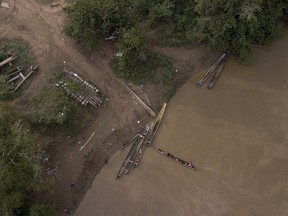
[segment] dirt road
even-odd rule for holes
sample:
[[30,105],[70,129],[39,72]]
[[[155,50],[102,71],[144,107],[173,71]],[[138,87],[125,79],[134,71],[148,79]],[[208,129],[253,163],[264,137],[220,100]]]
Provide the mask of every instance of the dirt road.
[[[283,38],[278,40],[263,53],[257,55],[254,64],[247,66],[240,65],[235,58],[231,58],[225,68],[221,78],[212,91],[208,90],[204,87],[196,89],[195,84],[201,77],[200,73],[194,77],[179,90],[169,105],[157,138],[153,147],[149,148],[145,154],[140,167],[129,175],[115,181],[115,175],[126,153],[118,152],[94,180],[92,187],[88,192],[74,215],[79,216],[133,216],[156,216],[160,215],[173,216],[244,216],[282,216],[288,214],[288,120],[288,72],[288,34]],[[192,160],[196,167],[196,171],[191,171],[164,157],[155,151],[155,147],[159,147],[186,160]]]

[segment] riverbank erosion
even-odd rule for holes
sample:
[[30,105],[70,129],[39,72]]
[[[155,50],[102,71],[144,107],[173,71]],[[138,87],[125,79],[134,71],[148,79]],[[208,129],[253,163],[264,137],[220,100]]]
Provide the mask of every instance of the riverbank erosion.
[[[208,90],[204,87],[196,88],[195,84],[205,72],[197,74],[183,86],[179,90],[169,104],[157,137],[152,147],[148,148],[138,169],[128,176],[124,176],[119,182],[114,179],[119,167],[125,156],[125,152],[117,152],[95,178],[91,188],[86,194],[74,216],[111,215],[142,216],[151,215],[189,215],[224,216],[228,215],[267,216],[273,215],[278,216],[287,215],[288,211],[287,203],[288,197],[288,134],[288,75],[287,71],[288,65],[288,33],[276,41],[262,53],[258,53],[253,64],[249,66],[240,65],[234,57],[230,58],[225,67],[220,79],[212,91]],[[156,146],[187,160],[192,160],[196,167],[196,171],[192,171],[164,157],[156,152]]]

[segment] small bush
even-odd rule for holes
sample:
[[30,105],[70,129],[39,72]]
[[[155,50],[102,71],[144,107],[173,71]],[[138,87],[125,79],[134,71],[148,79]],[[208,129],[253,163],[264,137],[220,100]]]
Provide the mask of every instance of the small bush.
[[10,56],[2,50],[0,50],[0,62],[8,58]]
[[39,94],[34,97],[29,101],[30,107],[28,113],[33,123],[43,124],[47,125],[51,125],[55,124],[60,126],[65,124],[71,117],[72,114],[70,101],[67,95],[62,91],[54,86],[50,87],[45,87]]
[[11,66],[6,66],[7,70],[9,70],[18,66],[30,66],[32,58],[32,55],[29,47],[27,43],[20,39],[17,39],[13,40],[7,40],[1,43],[3,45],[4,45],[3,51],[6,53],[10,53],[16,55],[17,57],[17,59],[12,62],[14,64]]
[[175,86],[173,85],[166,91],[165,96],[165,101],[168,102],[175,94],[177,90]]

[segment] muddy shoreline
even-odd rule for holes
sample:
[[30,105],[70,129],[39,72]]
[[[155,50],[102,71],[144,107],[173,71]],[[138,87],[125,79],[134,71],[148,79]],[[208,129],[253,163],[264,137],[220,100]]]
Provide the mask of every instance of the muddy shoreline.
[[[288,150],[287,144],[288,114],[287,91],[288,87],[287,58],[288,35],[287,31],[284,36],[275,41],[263,52],[256,55],[255,60],[250,66],[240,65],[235,56],[230,57],[225,67],[217,86],[211,91],[204,86],[196,89],[195,84],[203,75],[198,73],[182,86],[168,105],[163,121],[153,145],[146,149],[141,165],[127,176],[123,176],[119,181],[115,181],[115,175],[125,156],[125,152],[117,152],[96,177],[76,211],[74,216],[109,216],[120,215],[131,216],[136,215],[143,216],[150,215],[213,216],[217,215],[254,216],[287,215],[288,210],[287,206]],[[156,151],[158,147],[187,160],[191,160],[196,167],[194,172],[162,156]]]

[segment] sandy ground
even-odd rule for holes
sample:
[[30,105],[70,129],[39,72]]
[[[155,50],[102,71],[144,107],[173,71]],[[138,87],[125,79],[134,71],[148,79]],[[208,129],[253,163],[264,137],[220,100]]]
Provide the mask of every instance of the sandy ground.
[[[288,35],[276,41],[263,53],[257,55],[254,63],[248,67],[239,64],[234,57],[230,58],[220,80],[211,92],[204,87],[196,89],[195,84],[201,77],[203,73],[195,76],[180,89],[169,105],[153,147],[149,148],[145,153],[142,163],[138,169],[116,181],[115,176],[125,156],[125,152],[119,152],[114,155],[107,166],[102,169],[93,182],[92,188],[88,191],[76,212],[74,216],[145,216],[149,215],[154,216],[162,215],[171,216],[232,216],[279,216],[288,215],[288,100],[288,49]],[[157,146],[187,160],[192,160],[197,167],[197,171],[191,171],[164,157],[154,150]]]

